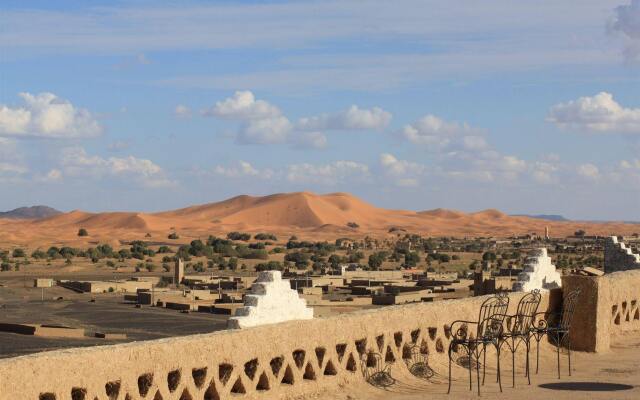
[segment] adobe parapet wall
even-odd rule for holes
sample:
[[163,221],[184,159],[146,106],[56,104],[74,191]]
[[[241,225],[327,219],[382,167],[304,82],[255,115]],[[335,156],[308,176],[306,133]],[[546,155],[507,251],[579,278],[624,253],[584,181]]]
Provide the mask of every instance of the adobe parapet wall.
[[[446,374],[449,333],[446,326],[455,319],[476,320],[479,305],[487,298],[483,297],[407,305],[303,321],[293,321],[247,329],[116,345],[54,351],[9,359],[0,360],[0,400],[53,400],[70,399],[74,400],[155,399],[170,400],[255,399],[286,398],[320,391],[363,380],[361,355],[370,350],[380,353],[392,366],[395,376],[407,373],[403,361],[404,349],[415,344],[429,354],[429,364],[438,373]],[[570,277],[563,282],[564,290],[582,286],[584,299],[579,303],[575,325],[580,334],[593,337],[582,342],[575,337],[574,343],[587,349],[599,350],[604,348],[603,336],[640,328],[637,317],[640,292],[640,270],[610,274],[600,278]],[[561,292],[555,290],[543,295],[540,311],[555,309]],[[522,293],[512,293],[508,312],[513,313]]]
[[563,277],[563,290],[567,292],[579,287],[582,291],[578,301],[572,326],[572,348],[588,351],[605,351],[609,350],[611,339],[629,332],[640,332],[640,269],[631,271],[615,272],[600,277],[570,276]]

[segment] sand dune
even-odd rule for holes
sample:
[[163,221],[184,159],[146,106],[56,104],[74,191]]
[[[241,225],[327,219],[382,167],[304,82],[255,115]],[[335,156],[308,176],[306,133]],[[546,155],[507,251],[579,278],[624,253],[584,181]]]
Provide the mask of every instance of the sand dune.
[[[602,223],[567,221],[550,221],[520,216],[510,216],[494,209],[470,213],[445,209],[439,209],[422,211],[390,210],[376,207],[348,193],[335,193],[320,195],[309,192],[298,192],[256,197],[243,195],[219,202],[194,206],[158,213],[122,212],[89,213],[78,210],[38,220],[14,220],[0,219],[0,240],[9,243],[81,243],[101,241],[142,239],[150,236],[158,240],[166,240],[167,234],[175,230],[184,239],[241,230],[252,232],[267,231],[282,235],[295,234],[301,237],[330,239],[340,236],[384,236],[394,234],[389,232],[392,228],[428,235],[469,236],[488,236],[505,237],[517,234],[532,233],[542,234],[546,226],[550,228],[552,235],[565,236],[583,228],[589,234],[608,235],[640,232],[640,225],[616,222]],[[87,238],[77,238],[78,228],[86,228],[90,234]]]

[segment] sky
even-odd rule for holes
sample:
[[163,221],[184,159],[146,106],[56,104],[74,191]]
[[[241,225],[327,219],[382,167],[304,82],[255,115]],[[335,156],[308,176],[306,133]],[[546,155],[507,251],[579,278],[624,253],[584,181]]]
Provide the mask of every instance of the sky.
[[640,0],[442,1],[91,1],[4,1],[0,5],[0,211],[42,203],[62,210],[110,211],[115,210],[157,211],[222,200],[240,194],[261,195],[291,191],[349,192],[379,207],[419,210],[442,208],[475,211],[494,207],[510,214],[560,214],[572,219],[640,221]]

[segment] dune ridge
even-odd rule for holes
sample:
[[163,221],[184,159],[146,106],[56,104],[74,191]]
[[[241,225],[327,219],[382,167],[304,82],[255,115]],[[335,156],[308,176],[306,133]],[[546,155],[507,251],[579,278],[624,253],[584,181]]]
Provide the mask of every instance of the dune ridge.
[[[218,202],[192,206],[179,209],[154,213],[132,212],[113,212],[91,213],[77,210],[36,220],[16,220],[0,219],[0,240],[12,243],[47,241],[64,243],[69,241],[88,240],[140,239],[149,236],[166,239],[168,233],[174,231],[185,237],[200,237],[210,234],[219,234],[235,230],[243,230],[251,232],[264,231],[326,239],[342,236],[383,236],[392,235],[400,229],[408,232],[438,236],[487,236],[504,237],[528,233],[543,234],[545,227],[549,227],[552,235],[565,236],[583,228],[588,234],[606,235],[640,233],[640,224],[613,222],[602,223],[571,221],[551,221],[522,216],[510,216],[498,210],[491,209],[470,213],[440,208],[422,211],[393,210],[376,207],[348,193],[331,193],[322,195],[309,192],[297,192],[257,196],[242,195]],[[87,239],[78,239],[77,232],[80,227],[91,232]]]

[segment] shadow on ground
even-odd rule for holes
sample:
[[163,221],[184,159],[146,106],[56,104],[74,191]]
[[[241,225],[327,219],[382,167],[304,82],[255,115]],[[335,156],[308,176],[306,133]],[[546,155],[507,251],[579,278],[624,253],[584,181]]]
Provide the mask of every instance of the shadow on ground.
[[618,391],[629,390],[635,388],[632,385],[597,382],[559,382],[555,383],[548,383],[539,385],[539,387],[547,389],[556,390],[579,391],[606,392],[607,391]]

